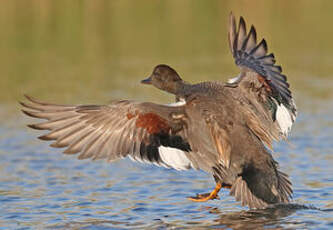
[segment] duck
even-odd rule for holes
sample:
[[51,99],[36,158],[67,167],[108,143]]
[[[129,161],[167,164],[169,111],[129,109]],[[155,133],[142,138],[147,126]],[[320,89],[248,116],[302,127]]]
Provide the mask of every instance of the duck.
[[110,162],[127,157],[135,161],[149,163],[168,168],[179,170],[197,169],[205,171],[214,178],[216,185],[211,192],[188,197],[190,201],[203,202],[220,198],[218,194],[221,189],[229,189],[232,196],[244,206],[253,209],[260,209],[280,203],[289,203],[293,195],[292,184],[287,174],[279,170],[278,162],[273,159],[273,142],[287,139],[297,115],[297,109],[286,77],[282,72],[282,67],[275,64],[276,60],[273,53],[269,53],[265,39],[258,42],[255,26],[251,26],[248,33],[244,18],[240,17],[238,25],[232,12],[229,19],[228,41],[230,49],[236,65],[240,68],[240,73],[226,82],[204,82],[193,84],[184,81],[173,67],[165,64],[156,65],[149,77],[141,81],[142,84],[149,85],[175,96],[175,103],[163,104],[130,100],[116,100],[104,105],[62,105],[43,102],[26,95],[26,102],[21,102],[23,113],[31,117],[41,119],[45,121],[27,125],[33,129],[48,131],[38,139],[52,142],[50,147],[65,148],[63,154],[77,154],[79,159],[104,159]]

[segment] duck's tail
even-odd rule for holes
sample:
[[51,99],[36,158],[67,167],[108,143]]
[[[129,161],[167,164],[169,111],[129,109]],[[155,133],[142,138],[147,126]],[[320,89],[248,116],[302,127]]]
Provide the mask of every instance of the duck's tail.
[[277,163],[273,162],[273,167],[268,172],[265,170],[253,167],[254,166],[247,167],[244,171],[236,180],[231,189],[230,194],[234,196],[237,201],[241,201],[243,206],[247,205],[250,208],[260,209],[265,208],[270,204],[283,203],[289,203],[289,199],[291,198],[293,191],[292,193],[291,183],[288,178],[288,175],[276,169]]

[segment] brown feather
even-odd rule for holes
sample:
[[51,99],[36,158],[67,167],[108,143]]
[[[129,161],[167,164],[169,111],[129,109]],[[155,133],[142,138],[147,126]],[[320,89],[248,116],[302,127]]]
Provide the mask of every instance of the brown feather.
[[231,148],[229,139],[228,135],[225,130],[216,127],[212,127],[211,129],[211,133],[216,146],[216,149],[219,154],[219,157],[223,163],[223,165],[227,168],[231,167],[230,166]]

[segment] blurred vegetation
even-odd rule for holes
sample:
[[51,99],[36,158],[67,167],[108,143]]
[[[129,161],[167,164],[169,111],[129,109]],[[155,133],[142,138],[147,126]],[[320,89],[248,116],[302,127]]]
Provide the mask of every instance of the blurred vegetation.
[[227,40],[228,15],[232,10],[237,17],[244,16],[248,24],[255,24],[259,38],[263,37],[267,39],[270,51],[274,51],[278,63],[282,65],[296,94],[296,98],[315,97],[328,99],[332,97],[333,43],[333,30],[331,24],[333,20],[333,1],[294,0],[272,1],[172,0],[142,0],[138,1],[122,0],[102,1],[32,0],[28,1],[10,0],[2,0],[0,10],[0,104],[12,104],[22,98],[22,94],[26,93],[47,100],[68,103],[102,103],[114,98],[129,98],[167,102],[171,97],[154,89],[139,84],[139,80],[147,76],[155,65],[162,63],[171,64],[187,81],[224,80],[239,73],[230,55]]

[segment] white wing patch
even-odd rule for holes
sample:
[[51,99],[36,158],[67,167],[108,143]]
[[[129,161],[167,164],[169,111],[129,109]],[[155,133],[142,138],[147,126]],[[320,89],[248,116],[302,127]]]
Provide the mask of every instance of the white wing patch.
[[169,147],[161,146],[157,149],[159,150],[160,157],[165,164],[177,170],[186,170],[192,168],[192,164],[190,160],[189,160],[184,152],[184,151],[175,148]]
[[292,116],[286,107],[282,104],[281,104],[279,105],[278,105],[276,113],[276,119],[280,127],[282,133],[286,136],[287,136],[291,129],[293,122],[294,119],[290,116]]
[[180,101],[173,103],[167,104],[167,106],[174,107],[186,105],[186,103],[185,99],[181,98]]
[[233,78],[228,79],[227,83],[231,84],[235,83],[239,81],[241,77],[241,74],[239,74],[239,75]]

